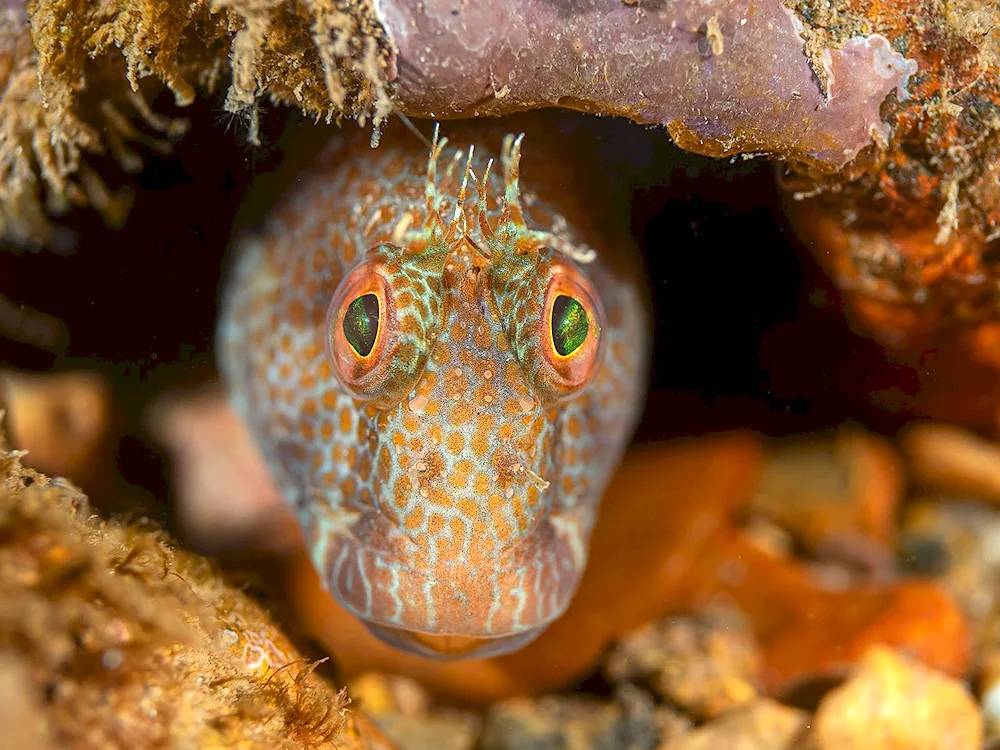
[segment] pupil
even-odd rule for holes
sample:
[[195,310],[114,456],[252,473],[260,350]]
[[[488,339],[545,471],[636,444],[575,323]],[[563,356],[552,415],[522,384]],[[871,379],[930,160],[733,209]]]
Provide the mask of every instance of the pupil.
[[561,356],[567,356],[577,350],[585,342],[589,328],[588,316],[582,304],[574,298],[559,294],[554,302],[551,323],[553,343],[557,353]]
[[351,347],[362,357],[367,357],[373,349],[379,326],[379,303],[376,294],[366,294],[356,299],[348,306],[343,323],[344,335]]

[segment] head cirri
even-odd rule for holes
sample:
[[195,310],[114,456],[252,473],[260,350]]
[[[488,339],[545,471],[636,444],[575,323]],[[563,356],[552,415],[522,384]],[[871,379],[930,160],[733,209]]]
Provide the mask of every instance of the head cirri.
[[[221,326],[224,376],[285,496],[296,509],[314,565],[332,595],[379,637],[398,648],[443,659],[507,653],[529,642],[564,611],[580,581],[598,501],[631,427],[627,407],[615,408],[615,391],[630,387],[629,362],[608,362],[629,318],[615,293],[609,306],[594,254],[564,232],[533,230],[526,219],[519,188],[520,137],[505,137],[498,171],[488,161],[477,178],[473,147],[455,153],[438,181],[438,166],[447,142],[436,135],[425,173],[417,176],[417,161],[398,151],[372,155],[394,180],[370,180],[362,169],[341,166],[323,181],[310,183],[278,212],[263,235],[248,242],[233,279]],[[363,198],[369,211],[351,209],[338,230],[329,228],[340,218],[322,207],[350,204],[350,196]],[[500,194],[490,212],[491,186]]]

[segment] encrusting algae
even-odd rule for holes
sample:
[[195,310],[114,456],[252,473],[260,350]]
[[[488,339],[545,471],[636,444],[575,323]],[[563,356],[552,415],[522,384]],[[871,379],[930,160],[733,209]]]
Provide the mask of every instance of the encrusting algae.
[[104,520],[90,514],[86,497],[64,480],[48,478],[21,465],[20,453],[3,447],[0,458],[0,718],[16,747],[28,750],[60,748],[335,748],[345,750],[392,747],[363,715],[348,708],[349,699],[315,672],[320,663],[304,659],[258,604],[223,582],[215,567],[204,558],[175,549],[161,532]]

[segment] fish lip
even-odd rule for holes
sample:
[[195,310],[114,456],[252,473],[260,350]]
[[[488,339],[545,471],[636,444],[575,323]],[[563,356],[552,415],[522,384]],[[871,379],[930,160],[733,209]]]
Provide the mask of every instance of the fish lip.
[[548,622],[525,631],[499,636],[467,636],[425,632],[381,625],[362,619],[361,621],[374,637],[394,649],[435,661],[446,662],[491,658],[520,651],[540,636],[549,627]]

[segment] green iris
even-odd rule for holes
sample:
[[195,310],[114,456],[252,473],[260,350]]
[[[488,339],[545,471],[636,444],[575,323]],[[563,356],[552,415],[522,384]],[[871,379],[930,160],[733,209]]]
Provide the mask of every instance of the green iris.
[[356,299],[348,306],[343,323],[343,329],[345,337],[352,348],[362,357],[366,357],[371,353],[377,336],[379,325],[379,303],[376,294],[366,294]]
[[584,307],[579,301],[569,296],[560,295],[554,300],[551,323],[552,337],[555,350],[561,356],[568,356],[581,347],[586,340],[589,328],[588,316]]

